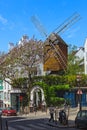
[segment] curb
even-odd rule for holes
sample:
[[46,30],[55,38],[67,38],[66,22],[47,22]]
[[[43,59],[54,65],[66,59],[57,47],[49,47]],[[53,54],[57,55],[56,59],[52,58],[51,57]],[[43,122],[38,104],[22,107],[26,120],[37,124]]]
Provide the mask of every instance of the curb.
[[48,125],[53,127],[64,128],[74,128],[76,126],[74,125],[66,125],[64,126],[60,124],[61,125],[57,124],[53,124],[48,122],[49,123],[45,123]]

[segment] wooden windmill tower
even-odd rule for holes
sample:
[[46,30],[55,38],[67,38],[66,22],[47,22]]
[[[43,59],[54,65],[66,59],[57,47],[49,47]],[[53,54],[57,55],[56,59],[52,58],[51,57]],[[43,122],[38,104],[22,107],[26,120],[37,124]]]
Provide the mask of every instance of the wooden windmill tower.
[[67,60],[68,50],[67,48],[68,46],[60,36],[60,34],[64,32],[71,26],[80,19],[80,15],[77,13],[75,13],[67,19],[58,27],[48,36],[46,32],[45,31],[44,27],[43,27],[35,16],[32,16],[32,21],[37,29],[39,30],[41,34],[43,34],[46,38],[45,42],[44,43],[44,57],[43,60],[44,58],[43,62],[44,66],[44,71],[52,73],[55,73],[61,71],[61,70],[66,71],[67,67]]

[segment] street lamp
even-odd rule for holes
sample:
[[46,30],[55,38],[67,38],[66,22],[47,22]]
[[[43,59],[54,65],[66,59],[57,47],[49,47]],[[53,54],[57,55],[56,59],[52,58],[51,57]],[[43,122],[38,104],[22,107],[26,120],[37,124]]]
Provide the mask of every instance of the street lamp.
[[78,100],[79,98],[78,102],[79,110],[83,110],[82,109],[81,103],[82,91],[80,87],[81,76],[78,75],[77,78],[78,92],[77,90]]

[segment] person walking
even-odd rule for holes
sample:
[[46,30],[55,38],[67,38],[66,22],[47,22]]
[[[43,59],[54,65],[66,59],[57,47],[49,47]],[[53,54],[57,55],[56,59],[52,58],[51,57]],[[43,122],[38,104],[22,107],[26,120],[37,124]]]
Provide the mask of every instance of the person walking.
[[54,122],[54,107],[51,105],[49,109],[50,117],[49,122],[52,121]]
[[55,107],[55,122],[57,125],[58,117],[58,107]]

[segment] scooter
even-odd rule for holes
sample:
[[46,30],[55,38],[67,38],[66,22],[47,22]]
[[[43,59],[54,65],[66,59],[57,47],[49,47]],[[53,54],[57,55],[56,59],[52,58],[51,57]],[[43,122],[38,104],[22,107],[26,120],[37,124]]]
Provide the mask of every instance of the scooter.
[[59,119],[60,123],[63,123],[61,124],[66,125],[68,122],[65,111],[63,110],[59,112]]

